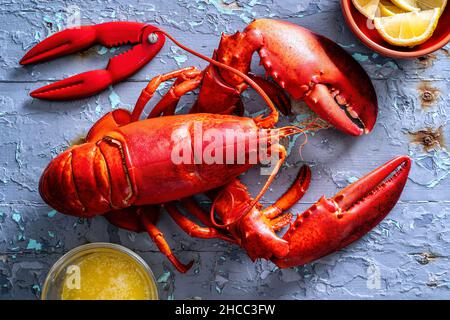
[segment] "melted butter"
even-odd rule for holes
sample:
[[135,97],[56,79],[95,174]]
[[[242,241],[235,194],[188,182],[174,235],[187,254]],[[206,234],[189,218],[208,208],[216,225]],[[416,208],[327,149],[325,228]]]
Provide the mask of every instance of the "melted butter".
[[141,265],[126,255],[120,253],[102,252],[95,252],[83,257],[77,262],[70,266],[64,281],[61,296],[62,300],[140,300],[157,299],[156,287],[154,285],[152,280]]

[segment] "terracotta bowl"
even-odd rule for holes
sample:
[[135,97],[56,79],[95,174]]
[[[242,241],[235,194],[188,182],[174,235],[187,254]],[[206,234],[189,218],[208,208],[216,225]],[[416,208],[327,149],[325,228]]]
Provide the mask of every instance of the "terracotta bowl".
[[347,23],[355,35],[366,45],[370,48],[383,55],[396,58],[416,58],[438,50],[447,44],[450,40],[450,4],[447,5],[439,20],[438,25],[433,34],[432,37],[422,44],[412,48],[406,47],[398,47],[390,44],[383,40],[376,29],[368,27],[368,18],[361,14],[354,6],[351,0],[341,0],[341,5],[344,16]]

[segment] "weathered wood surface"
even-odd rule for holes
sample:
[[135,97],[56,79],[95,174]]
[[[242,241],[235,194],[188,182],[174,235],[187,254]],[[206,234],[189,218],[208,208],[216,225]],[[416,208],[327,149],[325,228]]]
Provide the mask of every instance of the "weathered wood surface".
[[[333,39],[359,60],[374,81],[380,102],[379,121],[371,134],[361,138],[350,138],[331,129],[321,131],[310,138],[301,158],[297,151],[302,138],[297,139],[292,148],[288,163],[264,200],[268,204],[284,191],[304,161],[313,166],[313,180],[310,190],[293,212],[300,211],[324,194],[331,195],[351,181],[398,154],[410,154],[415,160],[409,181],[399,203],[389,216],[371,233],[346,249],[307,266],[280,271],[264,260],[252,263],[240,249],[219,241],[197,240],[188,237],[166,217],[161,220],[162,228],[176,252],[185,261],[194,257],[198,263],[186,276],[175,273],[145,234],[137,235],[113,227],[101,218],[84,221],[54,213],[37,194],[37,183],[42,170],[51,158],[80,136],[104,113],[118,107],[131,108],[147,80],[158,74],[189,65],[204,67],[205,63],[185,53],[168,43],[153,61],[130,79],[92,98],[72,102],[52,103],[32,99],[27,95],[30,90],[75,73],[105,66],[107,58],[115,54],[98,46],[84,53],[29,67],[20,67],[17,62],[27,49],[50,34],[65,27],[68,5],[67,1],[2,1],[0,7],[0,19],[4,22],[0,35],[0,299],[21,298],[32,299],[38,297],[46,274],[50,267],[63,253],[83,243],[101,241],[120,243],[140,253],[152,267],[158,279],[161,298],[284,298],[288,299],[395,298],[450,298],[449,256],[450,236],[448,227],[450,223],[450,155],[446,149],[445,138],[449,137],[450,66],[447,48],[420,59],[404,61],[386,58],[373,53],[360,43],[344,24],[338,1],[220,1],[216,0],[146,1],[72,1],[80,10],[83,24],[122,20],[156,23],[184,43],[209,56],[219,43],[221,32],[231,33],[242,28],[255,17],[272,17],[298,23]],[[427,151],[416,141],[413,133],[428,128],[440,132],[442,138],[436,147]],[[245,175],[244,180],[256,191],[262,180],[256,169]],[[422,90],[431,91],[436,98],[428,105],[422,101]],[[248,99],[249,109],[257,110],[259,100]],[[181,104],[188,107],[195,97],[190,94]]]

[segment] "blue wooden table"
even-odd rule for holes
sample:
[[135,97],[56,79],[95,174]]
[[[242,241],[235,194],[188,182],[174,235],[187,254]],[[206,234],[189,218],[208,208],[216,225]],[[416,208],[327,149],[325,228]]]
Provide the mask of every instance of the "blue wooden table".
[[[102,1],[13,1],[1,2],[0,18],[3,22],[0,34],[0,299],[35,299],[39,297],[44,278],[52,264],[67,251],[84,243],[102,241],[119,243],[136,251],[151,265],[157,278],[161,297],[165,299],[182,299],[198,297],[205,299],[261,299],[432,298],[450,298],[450,155],[448,148],[450,109],[450,68],[448,47],[420,59],[396,60],[378,55],[361,44],[345,25],[337,0],[271,1],[191,0],[167,1],[116,0]],[[288,162],[263,202],[269,203],[282,193],[293,179],[300,165],[305,162],[312,166],[313,179],[310,190],[293,211],[300,212],[324,194],[330,197],[340,188],[396,155],[409,154],[414,161],[409,180],[399,203],[386,219],[365,237],[343,250],[303,267],[280,270],[267,261],[253,262],[237,247],[216,240],[199,240],[188,237],[166,216],[162,218],[161,227],[178,256],[185,262],[195,257],[196,265],[185,275],[178,274],[157,250],[147,235],[131,233],[111,226],[102,218],[82,220],[56,213],[42,201],[37,190],[40,174],[49,161],[87,131],[90,126],[106,112],[119,107],[131,108],[148,80],[158,74],[189,65],[204,67],[206,63],[185,53],[169,42],[152,62],[131,78],[89,99],[60,103],[35,100],[29,97],[30,90],[79,72],[104,67],[107,59],[121,51],[97,46],[85,52],[50,62],[27,67],[18,66],[18,61],[29,48],[52,33],[64,29],[74,13],[79,11],[82,25],[121,20],[146,22],[159,25],[184,43],[209,56],[218,45],[221,32],[230,33],[241,30],[254,18],[267,17],[287,20],[307,27],[336,41],[359,61],[370,75],[376,88],[380,105],[379,119],[372,134],[358,138],[348,137],[332,129],[320,131],[310,138],[301,158],[297,151],[302,139],[292,140]],[[256,191],[263,180],[255,169],[242,178]],[[246,98],[250,110],[258,110],[259,100],[250,95]],[[192,94],[183,99],[181,106],[189,107],[195,98]]]

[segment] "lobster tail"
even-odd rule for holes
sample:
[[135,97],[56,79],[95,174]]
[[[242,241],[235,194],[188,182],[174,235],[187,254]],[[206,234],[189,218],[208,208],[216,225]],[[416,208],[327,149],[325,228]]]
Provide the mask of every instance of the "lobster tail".
[[[57,210],[65,214],[84,217],[90,217],[103,214],[112,210],[127,206],[126,202],[132,194],[130,185],[125,170],[120,170],[123,164],[120,151],[115,144],[105,138],[98,143],[86,143],[72,147],[61,154],[52,161],[45,170],[40,180],[39,189],[41,195],[45,202]],[[115,172],[113,182],[111,181],[109,172]]]

